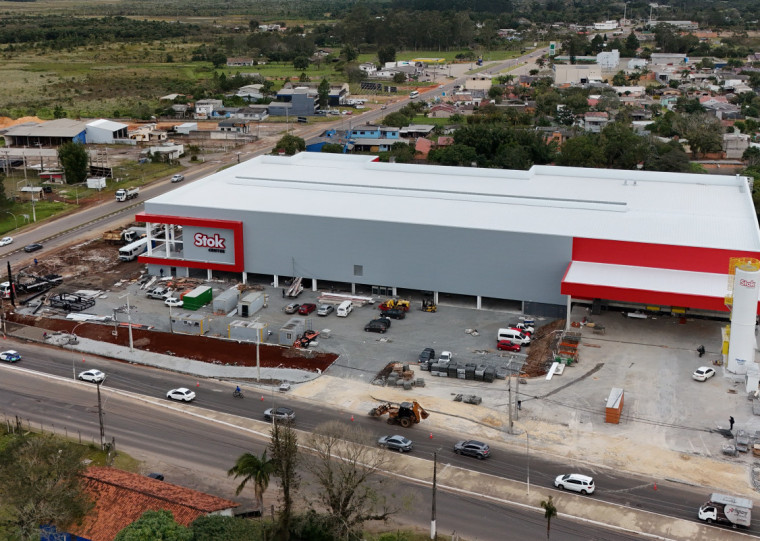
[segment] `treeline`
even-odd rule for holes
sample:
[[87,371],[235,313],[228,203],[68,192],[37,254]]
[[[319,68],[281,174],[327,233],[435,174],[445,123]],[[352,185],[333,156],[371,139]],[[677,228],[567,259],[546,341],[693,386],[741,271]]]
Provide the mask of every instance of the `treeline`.
[[104,42],[132,42],[189,36],[200,36],[203,32],[200,26],[191,24],[168,23],[159,21],[135,20],[122,17],[86,18],[63,16],[53,16],[31,17],[23,17],[5,18],[0,20],[0,44],[45,44],[45,46],[58,48],[82,46]]

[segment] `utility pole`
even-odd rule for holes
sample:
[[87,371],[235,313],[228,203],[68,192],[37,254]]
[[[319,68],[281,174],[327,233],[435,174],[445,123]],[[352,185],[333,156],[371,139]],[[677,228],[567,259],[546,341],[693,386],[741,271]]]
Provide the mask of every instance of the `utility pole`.
[[509,428],[508,430],[509,434],[513,434],[513,429],[512,406],[512,400],[511,381],[512,377],[511,371],[508,380],[508,401],[509,423]]
[[100,442],[101,450],[104,449],[105,436],[104,435],[104,426],[102,405],[101,398],[100,387],[102,382],[98,382],[97,385],[98,410],[99,423],[100,429]]
[[515,403],[518,405],[515,409],[515,420],[519,420],[520,403],[519,394],[520,374],[519,369],[516,377],[515,394]]
[[432,497],[432,508],[431,525],[430,540],[437,540],[436,517],[436,501],[437,479],[437,451],[434,451],[434,469],[433,474]]

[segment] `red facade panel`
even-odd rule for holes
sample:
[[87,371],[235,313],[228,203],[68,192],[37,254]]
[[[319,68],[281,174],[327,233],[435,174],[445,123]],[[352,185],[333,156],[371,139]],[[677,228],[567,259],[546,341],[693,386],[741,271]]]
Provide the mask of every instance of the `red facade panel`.
[[138,213],[135,217],[136,221],[164,224],[169,224],[185,226],[206,227],[213,229],[227,229],[233,231],[235,260],[233,264],[206,262],[201,262],[172,258],[161,258],[142,255],[137,258],[140,262],[165,266],[175,266],[223,271],[240,272],[244,271],[244,257],[243,226],[241,221],[186,217],[163,215],[157,215],[145,213]]
[[729,259],[733,257],[760,258],[760,252],[754,252],[668,245],[582,238],[573,238],[572,261],[580,261],[633,266],[723,274],[727,274],[729,269]]

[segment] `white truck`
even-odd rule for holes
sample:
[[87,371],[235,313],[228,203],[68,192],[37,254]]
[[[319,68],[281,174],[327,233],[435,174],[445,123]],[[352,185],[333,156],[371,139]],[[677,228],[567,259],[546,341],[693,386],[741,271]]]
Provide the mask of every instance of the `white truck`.
[[754,504],[750,499],[717,493],[710,494],[710,500],[699,508],[698,518],[708,523],[716,522],[730,525],[734,527],[740,526],[749,527],[751,523],[751,510]]
[[117,202],[123,202],[132,199],[137,198],[139,194],[139,186],[134,188],[119,189],[115,193],[115,198]]

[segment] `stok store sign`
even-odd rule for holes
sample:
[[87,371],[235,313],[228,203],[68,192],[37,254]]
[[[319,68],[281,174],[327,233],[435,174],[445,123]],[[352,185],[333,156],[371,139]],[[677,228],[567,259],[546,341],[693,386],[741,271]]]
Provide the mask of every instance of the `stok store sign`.
[[226,240],[218,234],[214,234],[212,237],[203,233],[196,233],[194,236],[194,245],[201,248],[207,248],[219,250],[225,250],[225,244]]

